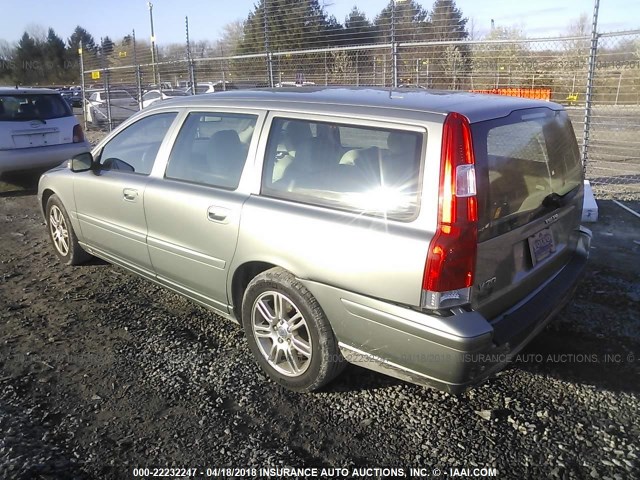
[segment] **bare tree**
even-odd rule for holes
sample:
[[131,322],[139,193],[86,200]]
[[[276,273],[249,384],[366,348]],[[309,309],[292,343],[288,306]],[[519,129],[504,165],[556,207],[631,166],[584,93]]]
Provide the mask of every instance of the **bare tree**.
[[223,56],[231,56],[238,53],[244,38],[244,24],[243,20],[236,20],[223,26],[223,32],[221,38],[216,43],[216,48]]
[[590,43],[590,29],[589,18],[586,13],[582,13],[579,17],[570,22],[567,28],[567,35],[573,38],[564,43],[565,56],[572,64],[576,65],[576,68],[582,64],[586,65]]

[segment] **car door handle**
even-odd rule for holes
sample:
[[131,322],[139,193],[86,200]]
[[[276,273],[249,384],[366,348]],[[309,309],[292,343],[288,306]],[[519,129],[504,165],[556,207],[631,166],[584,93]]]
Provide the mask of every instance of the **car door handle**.
[[129,201],[134,202],[137,200],[138,196],[138,191],[134,189],[129,188],[125,188],[124,190],[123,188],[123,196],[126,201]]
[[222,223],[227,223],[227,218],[230,212],[230,210],[226,208],[217,206],[210,206],[207,211],[207,216],[208,220],[215,222]]

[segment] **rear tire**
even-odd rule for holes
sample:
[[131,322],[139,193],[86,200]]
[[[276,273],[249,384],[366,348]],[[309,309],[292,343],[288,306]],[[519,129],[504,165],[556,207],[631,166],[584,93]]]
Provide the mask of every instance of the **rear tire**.
[[317,390],[332,380],[342,371],[346,364],[340,352],[336,338],[323,311],[315,298],[291,273],[281,268],[277,267],[257,275],[249,284],[245,292],[242,305],[242,320],[249,346],[257,362],[275,382],[291,390],[305,392]]
[[57,195],[53,194],[48,200],[46,206],[46,222],[50,240],[54,248],[54,252],[62,263],[68,265],[77,265],[86,262],[92,256],[82,249],[79,244],[65,208]]

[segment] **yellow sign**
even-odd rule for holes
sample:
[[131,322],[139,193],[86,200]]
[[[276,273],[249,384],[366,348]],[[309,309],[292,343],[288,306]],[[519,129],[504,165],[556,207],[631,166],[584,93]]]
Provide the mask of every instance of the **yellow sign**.
[[119,53],[119,57],[122,58],[127,56],[127,52],[125,51],[120,51]]
[[100,71],[92,71],[91,74],[91,78],[94,80],[100,79]]

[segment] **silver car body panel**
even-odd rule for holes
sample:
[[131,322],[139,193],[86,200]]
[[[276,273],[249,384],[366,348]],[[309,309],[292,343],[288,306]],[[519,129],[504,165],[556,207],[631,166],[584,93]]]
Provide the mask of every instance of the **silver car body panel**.
[[[308,89],[221,92],[163,101],[131,117],[93,149],[96,155],[104,144],[133,122],[159,112],[179,112],[160,147],[150,176],[114,172],[102,173],[55,170],[43,175],[38,189],[42,202],[54,191],[66,205],[82,246],[96,254],[172,289],[236,322],[240,306],[233,296],[234,276],[250,264],[281,266],[294,274],[315,296],[328,317],[345,358],[355,363],[421,384],[434,385],[453,392],[505,365],[501,362],[480,366],[465,360],[465,355],[488,351],[513,353],[523,346],[568,299],[588,252],[589,234],[581,230],[571,234],[571,243],[579,246],[574,259],[564,267],[548,272],[545,280],[508,309],[491,317],[469,310],[446,315],[419,309],[425,261],[437,225],[442,127],[447,112],[458,111],[474,122],[508,115],[512,110],[544,106],[556,110],[562,107],[547,102],[495,97],[488,109],[486,97],[474,94],[402,92],[369,89],[366,103],[358,104],[352,89]],[[282,117],[420,132],[423,137],[419,211],[412,221],[397,221],[261,195],[261,178],[272,121]],[[187,114],[202,111],[251,113],[258,116],[239,187],[233,191],[163,178],[171,150]],[[495,333],[506,325],[523,324],[516,342],[496,345]],[[554,292],[558,296],[552,310],[540,307],[540,315],[531,315],[531,309]],[[137,190],[140,201],[127,202],[123,196],[125,189]],[[490,259],[494,245],[488,243],[482,255]],[[490,267],[479,269],[482,276],[490,277]],[[532,319],[514,323],[513,318]]]

